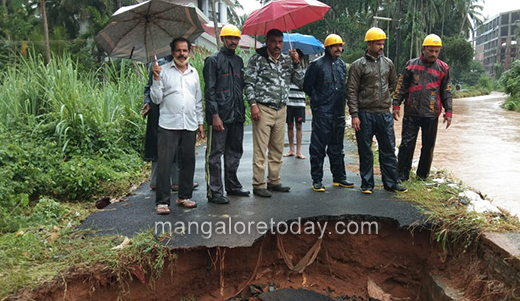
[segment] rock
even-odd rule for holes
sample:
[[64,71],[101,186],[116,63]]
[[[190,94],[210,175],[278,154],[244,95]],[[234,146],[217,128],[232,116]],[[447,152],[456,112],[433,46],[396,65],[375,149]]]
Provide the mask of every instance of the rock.
[[102,209],[109,205],[111,202],[110,203],[110,198],[106,197],[102,198],[97,201],[96,200],[95,207],[98,209]]
[[446,183],[446,180],[442,178],[435,178],[437,179],[433,179],[432,181],[438,184],[442,184]]
[[459,202],[463,205],[468,205],[470,202],[467,200],[463,198],[459,199]]
[[468,206],[468,210],[477,212],[478,213],[490,212],[495,213],[502,213],[496,206],[492,205],[490,201],[482,199],[480,194],[470,190],[467,190],[458,194],[461,199],[461,204],[463,199],[469,202]]
[[501,212],[496,206],[492,205],[490,201],[484,200],[478,200],[480,201],[471,202],[468,207],[468,210],[477,212],[478,213],[490,212],[493,213],[501,213]]

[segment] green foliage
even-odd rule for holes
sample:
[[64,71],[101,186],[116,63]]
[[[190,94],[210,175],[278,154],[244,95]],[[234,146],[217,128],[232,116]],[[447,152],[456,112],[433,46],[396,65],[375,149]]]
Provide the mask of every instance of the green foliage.
[[475,65],[471,65],[472,59],[473,61],[474,50],[470,42],[460,37],[443,37],[443,46],[441,52],[440,50],[439,58],[447,63],[450,67],[452,71],[452,77],[454,80],[458,80],[466,70]]
[[456,82],[461,82],[466,85],[471,86],[475,86],[478,84],[479,80],[485,73],[485,68],[481,65],[480,61],[472,60],[469,65],[469,68],[468,68],[462,72],[460,74],[456,80],[458,81]]
[[510,96],[507,100],[503,105],[505,109],[511,110],[515,110],[520,112],[520,60],[515,60],[513,63],[511,68],[505,72],[500,79],[500,81],[503,85],[506,93],[510,94]]
[[504,71],[503,65],[499,63],[495,63],[494,65],[493,63],[494,78],[496,79],[500,79]]
[[489,91],[492,90],[493,87],[491,79],[486,75],[482,76],[481,76],[478,81],[478,87],[482,89],[489,90]]
[[479,213],[470,210],[464,205],[460,201],[459,193],[469,189],[461,182],[453,178],[443,170],[432,175],[431,178],[440,178],[446,180],[442,185],[430,182],[426,186],[424,182],[413,176],[403,184],[409,188],[408,193],[400,195],[400,197],[409,201],[416,203],[418,208],[427,218],[428,222],[432,227],[432,232],[435,240],[444,244],[450,241],[458,241],[463,242],[465,247],[471,245],[478,237],[481,232],[492,231],[492,232],[515,231],[520,228],[520,221],[506,212],[496,213],[489,212]]
[[125,193],[132,183],[140,180],[143,163],[141,157],[142,145],[146,125],[139,112],[142,104],[143,77],[138,76],[144,72],[143,67],[122,61],[104,67],[95,72],[79,73],[69,55],[62,59],[56,57],[47,65],[41,57],[32,53],[28,59],[21,58],[19,64],[14,64],[1,74],[0,97],[0,138],[7,143],[0,144],[0,232],[15,232],[28,217],[27,213],[33,204],[28,201],[47,197],[59,200],[89,200],[102,196],[116,196]]
[[116,275],[120,285],[124,290],[127,279],[132,279],[131,271],[138,267],[145,271],[147,280],[152,280],[160,275],[165,262],[173,262],[175,255],[169,249],[153,239],[153,233],[149,232],[139,233],[131,239],[131,243],[121,250],[111,249],[123,242],[124,238],[115,236],[98,236],[87,230],[80,231],[73,228],[93,210],[87,210],[83,204],[67,203],[60,203],[48,198],[40,199],[38,204],[27,209],[27,215],[22,228],[14,232],[0,234],[0,274],[6,277],[0,277],[0,299],[22,288],[35,288],[43,283],[50,281],[63,274],[72,267],[89,270],[100,267],[111,277]]
[[365,50],[361,49],[355,49],[345,54],[345,53],[341,56],[343,57],[345,62],[350,64],[354,62],[356,60],[364,56]]

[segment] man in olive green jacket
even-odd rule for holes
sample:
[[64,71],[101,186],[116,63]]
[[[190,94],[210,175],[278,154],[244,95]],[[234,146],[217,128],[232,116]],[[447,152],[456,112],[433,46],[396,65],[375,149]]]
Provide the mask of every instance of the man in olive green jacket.
[[364,56],[352,63],[349,72],[346,90],[346,95],[352,120],[352,126],[356,131],[356,137],[360,162],[361,192],[365,194],[371,194],[374,187],[372,140],[375,134],[379,145],[379,158],[383,184],[385,190],[396,192],[407,192],[406,188],[398,185],[397,162],[395,154],[395,135],[393,127],[393,117],[389,110],[392,104],[391,91],[395,90],[397,82],[396,72],[392,61],[383,55],[384,44],[386,36],[383,30],[373,27],[367,31],[365,38],[368,48]]

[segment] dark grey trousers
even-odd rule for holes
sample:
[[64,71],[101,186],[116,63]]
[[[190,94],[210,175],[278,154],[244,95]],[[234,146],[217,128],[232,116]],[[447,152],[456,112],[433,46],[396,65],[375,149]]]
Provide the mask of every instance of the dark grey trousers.
[[372,142],[375,135],[379,145],[379,158],[383,184],[385,188],[390,189],[398,185],[397,160],[395,153],[395,138],[393,117],[391,113],[377,113],[359,112],[359,118],[361,122],[360,129],[356,134],[360,164],[361,189],[374,189],[374,175],[373,166],[374,160],[372,148]]
[[242,186],[237,177],[237,172],[243,152],[243,123],[233,123],[231,124],[224,124],[224,131],[216,131],[210,126],[208,130],[208,136],[206,154],[206,171],[207,193],[208,198],[223,196],[222,169],[222,155],[224,158],[224,178],[226,191],[231,191],[240,190]]
[[193,181],[195,166],[195,153],[196,131],[180,130],[169,130],[159,127],[158,134],[158,150],[157,173],[156,204],[166,204],[170,205],[171,191],[170,177],[171,167],[174,162],[175,154],[179,152],[180,171],[179,174],[179,189],[178,198],[183,199],[191,199],[193,190]]

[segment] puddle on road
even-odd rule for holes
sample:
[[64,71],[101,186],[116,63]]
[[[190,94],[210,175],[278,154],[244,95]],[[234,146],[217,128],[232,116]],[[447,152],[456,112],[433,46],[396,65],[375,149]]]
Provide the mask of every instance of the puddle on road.
[[[348,224],[353,220],[338,220],[328,223],[323,239],[319,241],[315,235],[278,235],[268,234],[250,247],[173,250],[178,256],[173,262],[166,263],[161,278],[151,282],[148,271],[140,275],[143,282],[137,277],[123,279],[123,286],[115,275],[102,268],[65,277],[66,285],[60,279],[27,295],[27,299],[46,300],[180,300],[184,301],[229,300],[268,300],[269,291],[303,290],[293,292],[325,296],[332,300],[383,300],[393,300],[428,301],[471,300],[489,301],[494,300],[514,300],[510,296],[515,289],[498,280],[480,254],[483,250],[478,246],[474,245],[465,250],[454,244],[448,244],[444,251],[441,243],[433,241],[430,231],[400,229],[395,221],[387,220],[377,220],[378,227],[372,226],[371,235],[366,227],[364,234],[337,234],[336,228],[339,223]],[[135,277],[139,274],[134,265],[131,270]]]
[[[520,205],[518,198],[520,183],[520,134],[518,130],[520,126],[520,113],[500,109],[500,103],[504,101],[505,97],[496,97],[489,96],[453,100],[454,119],[449,129],[445,129],[440,118],[434,157],[433,166],[451,171],[458,178],[462,180],[469,186],[481,191],[494,200],[494,204],[503,208],[520,217]],[[401,121],[395,123],[396,142],[397,146],[401,140]],[[420,133],[414,157],[418,160],[421,146]]]

